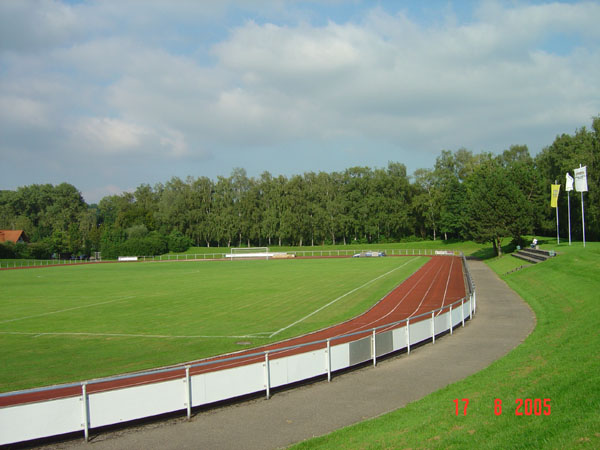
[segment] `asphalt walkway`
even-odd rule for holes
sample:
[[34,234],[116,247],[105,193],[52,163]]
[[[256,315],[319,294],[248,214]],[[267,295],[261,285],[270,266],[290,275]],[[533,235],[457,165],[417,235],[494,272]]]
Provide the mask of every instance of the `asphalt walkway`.
[[399,356],[379,362],[377,368],[369,367],[335,376],[331,382],[324,381],[276,393],[268,401],[263,398],[200,412],[188,422],[185,418],[176,418],[99,434],[92,433],[92,440],[87,444],[80,440],[54,444],[46,448],[102,450],[159,448],[164,449],[276,449],[374,417],[396,409],[481,370],[510,351],[525,339],[535,327],[535,316],[528,306],[482,262],[468,261],[477,290],[477,312],[474,320],[455,330],[454,335],[447,335],[406,355]]

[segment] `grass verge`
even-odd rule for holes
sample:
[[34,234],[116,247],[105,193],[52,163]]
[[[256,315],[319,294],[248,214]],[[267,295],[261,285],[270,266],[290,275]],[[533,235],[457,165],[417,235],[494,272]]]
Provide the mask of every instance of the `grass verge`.
[[[537,318],[537,327],[524,343],[484,370],[391,413],[297,445],[293,449],[347,449],[456,448],[600,448],[600,334],[598,330],[600,279],[600,243],[588,243],[586,249],[575,243],[570,247],[565,245],[553,246],[560,254],[558,258],[505,275],[506,265],[515,264],[511,261],[492,260],[490,265],[533,309]],[[516,415],[517,399],[550,399],[550,415],[525,415]],[[467,415],[455,415],[454,399],[470,398]],[[498,416],[494,413],[495,399],[502,400],[502,414]]]

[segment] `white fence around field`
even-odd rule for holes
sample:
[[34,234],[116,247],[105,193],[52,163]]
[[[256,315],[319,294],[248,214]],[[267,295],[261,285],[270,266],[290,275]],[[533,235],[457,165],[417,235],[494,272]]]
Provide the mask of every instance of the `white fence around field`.
[[[134,260],[139,262],[156,261],[186,261],[209,260],[223,260],[244,259],[242,258],[231,258],[231,254],[227,253],[198,253],[194,254],[171,254],[151,256],[122,256],[115,260],[109,260],[105,259],[101,261],[69,259],[65,260],[0,260],[0,269],[27,268],[65,265],[88,264],[102,262],[117,262],[121,258],[137,258]],[[384,249],[380,250],[368,249],[337,249],[333,250],[294,250],[284,251],[278,250],[274,253],[285,253],[299,257],[333,257],[352,256],[358,254],[381,252],[391,256],[396,256],[419,255],[430,256],[444,254],[450,254],[459,255],[460,252],[452,250],[418,249],[394,249],[388,250]],[[132,262],[133,260],[121,260],[121,262]]]
[[[435,343],[436,336],[448,332],[452,334],[455,327],[462,325],[471,318],[476,309],[475,290],[463,256],[469,294],[463,298],[451,304],[415,317],[368,330],[304,344],[213,361],[120,376],[50,387],[0,394],[3,397],[68,388],[79,387],[80,394],[70,397],[2,407],[0,411],[0,445],[8,444],[81,431],[87,441],[91,429],[177,411],[186,411],[189,419],[192,408],[255,393],[265,392],[267,399],[271,394],[271,389],[320,376],[326,376],[329,381],[333,372],[371,361],[375,366],[379,357],[395,352],[404,350],[409,354],[412,346],[430,340]],[[177,379],[136,385],[99,392],[88,392],[88,386],[118,380],[133,379],[154,374],[177,375]],[[247,359],[259,357],[259,362],[192,375],[191,369]],[[303,348],[307,350],[290,356],[277,357],[282,353]]]
[[58,266],[70,265],[85,264],[89,264],[95,262],[89,260],[67,259],[38,260],[30,259],[12,259],[8,260],[0,260],[0,269],[26,268],[35,267]]
[[[430,256],[443,254],[447,255],[451,254],[459,256],[460,252],[452,250],[420,249],[393,249],[389,250],[385,249],[344,249],[322,250],[290,250],[286,251],[277,249],[274,253],[285,253],[299,257],[334,257],[351,256],[360,254],[381,252],[391,256],[398,256],[417,255]],[[191,260],[214,259],[233,259],[230,254],[224,253],[202,253],[198,254],[172,254],[146,257],[142,256],[138,258],[141,261],[172,261],[176,260],[180,261]]]

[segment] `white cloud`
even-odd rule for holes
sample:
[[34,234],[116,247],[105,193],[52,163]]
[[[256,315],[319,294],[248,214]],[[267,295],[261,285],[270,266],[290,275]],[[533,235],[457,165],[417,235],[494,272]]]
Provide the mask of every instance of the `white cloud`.
[[3,124],[3,127],[9,125],[12,127],[24,128],[28,129],[35,128],[46,128],[49,124],[48,111],[44,104],[38,101],[29,98],[14,96],[0,96],[0,120]]
[[482,3],[480,7],[475,13],[475,17],[482,22],[498,28],[502,33],[504,40],[512,43],[517,41],[523,43],[530,39],[534,42],[545,35],[559,33],[580,33],[584,36],[588,36],[596,38],[600,37],[600,30],[597,25],[597,20],[600,13],[600,4],[593,2],[579,2],[574,4],[557,2],[532,5],[524,5],[513,8],[504,8],[501,3],[490,1]]
[[189,152],[188,145],[186,141],[185,135],[181,131],[169,129],[165,131],[164,135],[159,137],[159,141],[161,146],[166,149],[167,153],[175,157],[181,157],[186,156]]
[[326,27],[320,28],[304,25],[293,28],[267,24],[260,26],[253,22],[249,22],[234,31],[230,39],[216,46],[214,52],[225,66],[237,72],[258,74],[265,73],[281,76],[290,77],[296,80],[309,76],[315,76],[348,70],[357,64],[359,56],[355,47],[355,31],[349,26],[341,26],[331,23]]
[[53,0],[24,1],[18,0],[3,0],[0,5],[0,50],[21,51],[37,51],[68,42],[74,36],[83,32],[77,17],[72,8],[60,2]]
[[[559,56],[546,53],[534,46],[557,26],[564,31],[588,36],[596,34],[595,19],[600,19],[600,8],[595,4],[565,5],[551,4],[505,10],[496,4],[482,9],[480,14],[489,17],[488,21],[462,25],[445,24],[441,27],[427,29],[412,22],[404,15],[392,16],[376,10],[363,25],[330,23],[322,28],[304,24],[294,27],[281,27],[268,24],[260,26],[251,21],[234,31],[229,39],[214,47],[219,62],[238,76],[238,86],[220,96],[219,110],[237,123],[242,110],[254,128],[254,133],[268,135],[269,129],[279,122],[278,130],[286,130],[286,109],[296,107],[300,100],[312,107],[295,109],[302,115],[296,121],[307,125],[304,130],[318,136],[327,135],[327,128],[349,135],[357,133],[374,138],[403,140],[405,144],[424,147],[433,140],[449,145],[485,145],[483,130],[505,132],[509,123],[534,124],[540,120],[540,111],[562,109],[565,102],[586,103],[572,123],[585,123],[599,108],[597,86],[592,86],[595,101],[589,102],[590,86],[580,88],[593,78],[595,64],[581,64],[574,54]],[[590,61],[598,60],[597,51],[590,56]],[[547,125],[558,120],[549,116]],[[312,120],[317,110],[319,121]],[[279,97],[281,104],[272,103]]]
[[[368,157],[351,164],[383,164],[394,159],[413,167],[430,167],[441,149],[467,146],[474,151],[497,150],[522,142],[535,151],[551,142],[555,135],[587,124],[600,110],[600,27],[600,6],[596,3],[482,3],[467,21],[451,12],[431,22],[413,19],[409,10],[391,14],[378,7],[354,22],[328,21],[315,25],[301,3],[225,2],[101,1],[70,5],[53,0],[23,1],[0,1],[0,133],[8,144],[0,143],[0,153],[21,147],[55,161],[81,153],[94,156],[95,164],[114,167],[121,156],[145,156],[148,171],[170,177],[169,167],[190,167],[183,162],[213,161],[212,177],[250,160],[259,167],[279,156],[280,171],[325,170],[347,155],[343,148],[369,146]],[[286,168],[286,151],[294,154],[293,161],[305,159],[307,166]],[[233,8],[239,16],[256,17],[219,25]],[[208,26],[220,30],[209,44],[203,33]],[[313,168],[309,165],[316,154],[319,160]],[[555,41],[560,41],[560,50],[554,50]]]
[[180,131],[172,129],[160,130],[151,129],[138,124],[119,119],[103,117],[92,117],[81,119],[68,129],[72,142],[73,149],[80,145],[80,150],[98,155],[107,154],[143,154],[164,157],[182,157],[188,153],[188,149],[185,136]]
[[108,153],[117,153],[125,151],[139,151],[142,140],[150,133],[147,130],[140,126],[117,119],[107,118],[88,118],[80,120],[72,130],[72,135],[75,140],[83,142],[85,148]]

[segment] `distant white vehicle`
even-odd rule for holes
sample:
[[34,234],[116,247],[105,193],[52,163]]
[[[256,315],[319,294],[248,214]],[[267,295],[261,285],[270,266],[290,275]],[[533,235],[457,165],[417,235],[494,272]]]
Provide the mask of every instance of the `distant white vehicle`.
[[355,254],[354,253],[353,257],[381,257],[386,256],[385,252],[363,252]]

